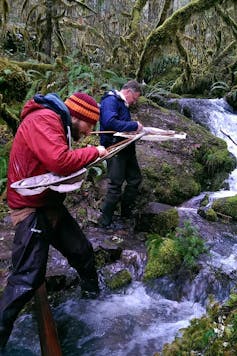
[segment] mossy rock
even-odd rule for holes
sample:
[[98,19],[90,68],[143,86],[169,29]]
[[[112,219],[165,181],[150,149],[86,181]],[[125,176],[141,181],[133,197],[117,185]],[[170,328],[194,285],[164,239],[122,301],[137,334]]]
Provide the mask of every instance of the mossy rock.
[[200,205],[202,207],[206,206],[209,202],[209,195],[207,194],[205,194],[204,198],[201,200]]
[[95,264],[97,269],[99,269],[106,265],[106,264],[109,259],[109,253],[101,249],[99,249],[99,250],[95,252]]
[[218,138],[215,138],[211,146],[209,142],[205,142],[201,145],[196,153],[196,160],[203,165],[205,170],[210,178],[212,178],[220,172],[225,172],[230,173],[236,166],[236,158],[232,155],[228,151],[226,142]]
[[178,132],[186,132],[186,140],[169,140],[160,142],[138,141],[136,146],[137,154],[142,172],[143,180],[141,195],[142,202],[151,201],[156,201],[174,206],[179,205],[203,191],[209,191],[218,190],[223,187],[224,181],[236,166],[236,159],[233,155],[229,153],[225,141],[212,135],[206,128],[196,123],[192,120],[173,110],[167,110],[170,104],[167,102],[166,108],[167,112],[144,104],[139,107],[138,119],[146,126],[157,127]]
[[143,189],[148,190],[152,185],[154,195],[160,202],[172,205],[176,205],[180,204],[191,197],[199,194],[201,190],[201,186],[190,171],[184,169],[183,165],[175,167],[165,162],[161,164],[158,171],[152,167],[144,168],[143,171],[144,182],[143,183]]
[[181,76],[177,78],[175,82],[171,88],[171,91],[180,95],[187,94],[191,94],[196,95],[200,94],[204,95],[209,93],[209,89],[212,82],[212,79],[210,74],[205,73],[205,76],[200,76],[199,72],[198,75],[194,76],[192,81],[187,81],[186,77],[182,74]]
[[230,197],[220,198],[214,201],[212,205],[212,209],[213,209],[218,213],[231,217],[234,221],[237,221],[237,195]]
[[199,194],[201,190],[201,186],[193,177],[188,174],[183,173],[179,175],[174,174],[166,183],[166,185],[163,184],[163,182],[157,182],[155,189],[155,196],[160,197],[160,201],[168,203],[168,204],[177,205],[188,199],[192,196],[195,196]]
[[122,248],[116,244],[111,243],[111,241],[105,239],[96,247],[94,247],[94,251],[96,264],[97,269],[99,269],[106,265],[119,259],[120,259],[122,251]]
[[202,208],[198,209],[198,214],[202,217],[209,221],[217,221],[218,218],[216,212],[211,208],[206,208],[200,207]]
[[127,269],[124,269],[111,276],[106,278],[105,281],[106,285],[111,289],[114,290],[123,287],[127,285],[132,282],[132,277],[130,273]]
[[158,235],[151,235],[147,244],[148,248],[148,261],[145,270],[143,278],[144,281],[151,279],[156,278],[172,273],[177,267],[181,265],[182,258],[177,248],[177,244],[173,239],[167,238],[162,238]]
[[[155,211],[155,212],[151,210],[146,211],[139,216],[139,219],[136,224],[136,230],[139,231],[144,231],[152,233],[156,233],[165,236],[168,232],[172,231],[178,226],[179,220],[178,212],[176,208],[172,208],[169,206],[163,211]],[[153,203],[153,206],[161,207],[165,206],[165,205],[157,203]]]

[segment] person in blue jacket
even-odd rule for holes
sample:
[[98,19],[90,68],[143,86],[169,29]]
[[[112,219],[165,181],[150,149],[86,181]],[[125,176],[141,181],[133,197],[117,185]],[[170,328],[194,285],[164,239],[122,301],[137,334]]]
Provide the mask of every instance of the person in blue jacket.
[[[118,202],[121,202],[121,217],[128,218],[131,214],[131,209],[133,208],[138,191],[139,186],[142,180],[141,172],[137,160],[135,147],[135,143],[132,143],[107,161],[107,173],[109,180],[107,193],[101,208],[102,213],[98,221],[101,226],[106,227],[110,225],[112,221],[114,212],[117,206]],[[120,132],[139,132],[143,129],[143,125],[138,121],[132,121],[129,106],[135,104],[141,94],[141,86],[136,80],[130,80],[124,85],[120,91],[112,90],[104,94],[101,100],[100,113],[100,130],[105,131],[110,130]],[[100,142],[106,148],[124,139],[112,136],[114,134],[101,134]],[[123,192],[122,187],[124,182],[126,183]]]

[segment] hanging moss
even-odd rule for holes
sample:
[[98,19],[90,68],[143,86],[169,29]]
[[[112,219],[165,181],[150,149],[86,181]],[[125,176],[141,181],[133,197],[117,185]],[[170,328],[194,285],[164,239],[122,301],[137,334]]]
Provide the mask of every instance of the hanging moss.
[[151,33],[147,38],[145,43],[143,52],[140,59],[139,68],[137,72],[137,77],[140,81],[143,77],[143,74],[146,67],[152,60],[154,56],[157,52],[162,53],[162,47],[167,44],[171,44],[172,40],[176,34],[178,30],[183,31],[193,15],[201,13],[222,2],[222,0],[194,0],[189,3],[185,6],[179,9],[168,19],[160,26],[153,31]]
[[130,41],[134,40],[137,35],[139,31],[139,25],[142,11],[147,2],[147,0],[137,0],[134,5],[132,11],[132,20],[130,25],[131,31],[131,32],[127,40]]

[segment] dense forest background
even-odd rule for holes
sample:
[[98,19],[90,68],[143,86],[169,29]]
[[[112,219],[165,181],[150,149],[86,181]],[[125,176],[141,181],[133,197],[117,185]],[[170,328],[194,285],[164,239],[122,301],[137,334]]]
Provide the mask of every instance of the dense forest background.
[[[151,92],[157,91],[161,93],[171,92],[179,94],[222,95],[235,85],[237,64],[236,51],[237,25],[237,2],[233,0],[191,0],[114,1],[44,0],[39,1],[29,0],[21,1],[1,0],[1,55],[16,61],[27,71],[28,78],[33,85],[32,90],[60,91],[60,95],[66,95],[77,87],[95,92],[109,84],[120,85],[128,78],[136,77],[147,84]],[[49,66],[33,66],[34,63],[45,63],[59,67],[58,71]],[[30,62],[32,67],[21,64],[22,60]]]
[[127,80],[135,78],[144,84],[143,96],[149,99],[161,96],[172,96],[227,97],[232,106],[236,107],[237,89],[236,85],[237,67],[236,47],[237,43],[237,2],[233,0],[156,0],[116,1],[42,0],[36,1],[0,0],[0,122],[1,134],[0,149],[1,153],[0,172],[0,192],[4,191],[6,179],[6,169],[10,143],[6,149],[5,126],[14,136],[19,122],[19,114],[23,103],[37,92],[44,94],[48,92],[57,92],[63,99],[75,91],[84,91],[92,95],[99,101],[104,91],[111,87],[120,88]]

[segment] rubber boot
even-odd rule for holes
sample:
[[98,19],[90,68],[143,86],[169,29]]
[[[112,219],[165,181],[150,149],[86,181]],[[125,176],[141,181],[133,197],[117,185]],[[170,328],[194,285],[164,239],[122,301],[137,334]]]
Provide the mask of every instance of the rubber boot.
[[99,217],[98,222],[102,227],[106,227],[110,225],[112,221],[113,216],[115,208],[116,208],[116,203],[112,202],[107,202],[105,201],[103,205],[101,211],[102,209],[102,214],[100,218]]
[[121,217],[127,219],[131,218],[133,217],[133,213],[132,211],[135,205],[127,202],[128,201],[122,200],[121,205]]

